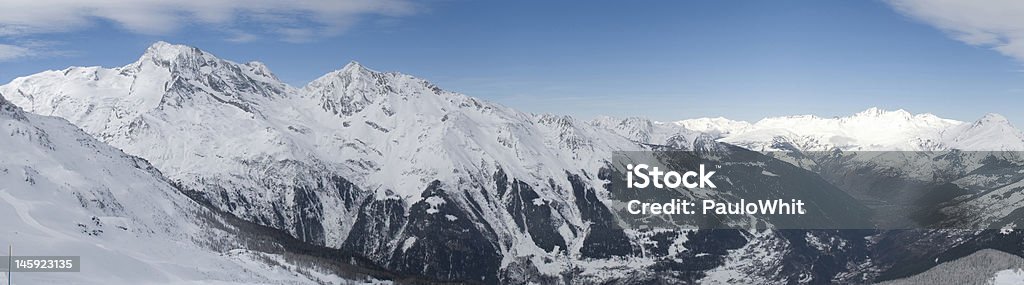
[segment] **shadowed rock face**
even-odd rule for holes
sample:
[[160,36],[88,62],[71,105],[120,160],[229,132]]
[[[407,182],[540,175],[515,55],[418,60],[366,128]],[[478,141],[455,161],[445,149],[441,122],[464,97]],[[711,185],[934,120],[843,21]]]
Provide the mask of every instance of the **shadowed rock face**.
[[434,181],[422,194],[424,199],[411,205],[407,213],[402,199],[395,197],[376,198],[370,197],[364,200],[356,222],[343,246],[345,250],[365,256],[394,271],[413,276],[425,276],[436,280],[459,281],[473,281],[487,283],[496,283],[501,257],[495,243],[494,232],[486,233],[481,231],[481,225],[474,223],[479,217],[461,207],[459,198],[450,196],[439,181]]
[[[584,241],[584,245],[581,251],[581,255],[588,258],[606,258],[616,256],[626,256],[633,253],[633,247],[629,237],[625,234],[612,213],[598,198],[593,188],[590,188],[583,184],[580,176],[570,174],[567,178],[571,185],[576,204],[580,211],[582,219],[590,223],[590,230]],[[602,175],[610,175],[601,179],[609,179],[611,175],[602,170]]]
[[439,181],[435,181],[422,194],[425,199],[413,204],[410,208],[407,222],[398,241],[402,241],[388,261],[389,267],[401,272],[433,277],[442,280],[471,280],[486,283],[498,283],[497,274],[501,258],[499,250],[495,247],[493,233],[482,233],[478,225],[473,222],[479,218],[459,206],[462,202],[445,190]]
[[553,213],[551,207],[527,184],[515,179],[511,186],[510,196],[506,205],[506,209],[513,218],[520,232],[529,234],[536,245],[549,252],[557,249],[562,250],[566,250],[566,243],[562,237],[558,232],[557,228],[560,224],[552,217]]
[[9,116],[17,120],[22,121],[26,120],[25,116],[22,110],[16,106],[12,104],[3,97],[3,94],[0,94],[0,115]]

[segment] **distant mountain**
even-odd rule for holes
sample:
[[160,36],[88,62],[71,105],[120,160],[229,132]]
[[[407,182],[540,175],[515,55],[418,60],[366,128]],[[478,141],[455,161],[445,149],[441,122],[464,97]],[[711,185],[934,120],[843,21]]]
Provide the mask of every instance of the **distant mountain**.
[[717,119],[716,123],[695,123],[710,119],[685,120],[677,123],[720,133],[721,141],[760,151],[785,150],[791,147],[806,151],[825,151],[835,149],[847,151],[927,151],[957,149],[975,151],[1024,151],[1024,135],[1000,115],[989,114],[973,123],[940,118],[931,114],[912,114],[904,110],[886,111],[875,107],[848,117],[824,118],[809,115],[765,118],[753,124]]
[[814,151],[826,151],[836,149],[847,151],[933,151],[955,149],[974,151],[1024,151],[1024,132],[1013,126],[1001,115],[989,114],[972,123],[940,118],[931,114],[912,114],[904,110],[889,111],[876,108],[871,108],[848,117],[825,118],[809,115],[774,117],[765,118],[753,123],[731,120],[722,117],[689,119],[672,122],[660,122],[637,118],[618,119],[609,117],[601,117],[591,121],[594,125],[613,130],[617,133],[637,141],[647,143],[673,145],[674,137],[685,137],[691,140],[701,134],[711,136],[720,141],[758,151],[786,151],[791,150]]
[[689,119],[673,122],[671,123],[687,129],[716,136],[723,137],[742,132],[752,127],[752,126],[749,122],[731,120],[721,117],[714,118],[703,118]]
[[997,114],[987,114],[982,118],[972,123],[965,123],[949,129],[945,130],[942,135],[942,142],[952,148],[964,150],[983,151],[1024,151],[1024,132],[1012,126],[1006,118]]

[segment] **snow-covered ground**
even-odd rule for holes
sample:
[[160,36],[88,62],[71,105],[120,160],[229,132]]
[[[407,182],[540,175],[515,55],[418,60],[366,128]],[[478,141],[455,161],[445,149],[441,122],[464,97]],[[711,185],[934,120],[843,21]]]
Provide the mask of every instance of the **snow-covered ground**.
[[[280,256],[250,251],[238,245],[234,237],[210,225],[215,215],[176,190],[146,161],[130,156],[95,139],[63,119],[26,113],[0,97],[0,217],[0,239],[13,247],[15,255],[44,256],[81,256],[81,272],[55,273],[15,273],[12,279],[21,284],[301,284],[320,282],[342,282],[337,276],[319,273],[298,274]],[[235,248],[232,252],[219,252],[214,247]],[[278,263],[267,263],[267,259],[277,259]]]
[[1009,269],[1003,270],[996,272],[994,277],[989,280],[989,284],[998,285],[1024,284],[1024,268],[1018,268],[1014,269]]
[[882,285],[923,284],[1020,284],[1024,283],[1024,259],[1008,253],[989,249],[984,249],[961,258],[939,264],[929,270],[913,276],[880,283]]

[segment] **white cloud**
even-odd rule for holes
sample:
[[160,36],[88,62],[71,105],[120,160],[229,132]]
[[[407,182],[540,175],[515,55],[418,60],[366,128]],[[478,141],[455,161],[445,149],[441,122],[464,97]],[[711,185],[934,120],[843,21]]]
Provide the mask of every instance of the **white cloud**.
[[240,43],[250,42],[259,39],[259,36],[249,33],[237,31],[229,31],[230,36],[224,40],[231,42]]
[[18,36],[42,33],[65,32],[86,28],[100,19],[112,22],[132,32],[157,35],[166,34],[191,25],[221,30],[230,35],[229,40],[246,41],[255,39],[257,34],[268,34],[280,36],[287,40],[294,40],[298,30],[306,30],[305,35],[310,37],[335,35],[344,31],[362,15],[376,15],[397,17],[414,13],[417,7],[407,0],[297,0],[293,1],[261,0],[236,1],[231,0],[0,0],[0,36]]
[[0,61],[5,61],[20,58],[27,57],[32,55],[32,51],[29,49],[24,47],[4,44],[0,44]]
[[1024,1],[1016,0],[888,0],[887,2],[898,11],[910,17],[917,19],[942,30],[955,39],[971,45],[986,47],[1013,58],[1024,63]]

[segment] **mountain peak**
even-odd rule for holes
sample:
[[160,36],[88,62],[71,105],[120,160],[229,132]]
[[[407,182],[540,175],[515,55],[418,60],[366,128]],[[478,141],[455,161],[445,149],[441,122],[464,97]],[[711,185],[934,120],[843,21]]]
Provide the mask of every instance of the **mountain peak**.
[[343,70],[351,70],[366,69],[362,64],[355,60],[351,60],[350,62],[345,65],[342,69]]
[[141,59],[151,58],[163,61],[169,61],[183,55],[192,55],[203,54],[204,52],[197,48],[189,46],[176,44],[172,44],[162,41],[157,41],[148,47]]
[[970,124],[970,129],[983,129],[996,128],[1011,129],[1015,129],[1012,125],[1007,118],[999,114],[992,113],[988,113],[981,118]]
[[949,130],[946,136],[950,147],[955,149],[985,151],[1016,150],[1024,149],[1024,133],[1012,126],[1004,116],[998,114],[990,113],[970,124],[964,124],[957,128]]
[[264,63],[257,61],[251,61],[245,64],[253,74],[277,80],[279,79],[277,78]]
[[728,152],[728,149],[721,144],[717,140],[714,136],[705,133],[701,133],[694,139],[693,144],[693,150],[703,155],[716,155]]
[[749,128],[753,125],[748,122],[732,120],[722,117],[715,117],[713,118],[702,118],[690,119],[673,122],[676,126],[681,126],[687,129],[699,132],[720,135],[739,132]]
[[340,75],[344,75],[352,77],[357,77],[360,75],[368,75],[376,72],[366,67],[357,61],[353,60],[348,63],[341,69],[335,72],[335,74]]
[[[121,68],[135,72],[139,72],[147,66],[153,64],[159,69],[166,69],[177,75],[187,74],[202,81],[210,79],[206,75],[213,74],[223,76],[233,77],[239,80],[227,80],[227,82],[245,82],[250,80],[240,78],[247,77],[253,77],[262,82],[276,85],[279,80],[264,63],[257,61],[252,61],[242,64],[219,58],[212,54],[195,47],[177,44],[173,44],[162,41],[157,41],[147,48],[145,52],[137,61]],[[213,82],[211,86],[219,87],[226,86],[223,82]],[[252,91],[259,92],[245,86],[233,86]],[[242,69],[242,73],[237,72]]]
[[386,75],[369,69],[356,61],[351,61],[342,68],[322,76],[308,83],[303,89],[313,96],[319,98],[321,106],[326,110],[341,115],[348,116],[360,111],[365,107],[377,102],[388,94],[396,92]]
[[889,115],[895,115],[901,117],[911,117],[912,115],[911,113],[903,109],[898,109],[893,111],[889,111],[878,107],[872,107],[857,113],[853,117],[879,117]]
[[319,85],[323,85],[328,82],[340,79],[346,82],[342,85],[348,85],[349,82],[356,81],[363,79],[370,78],[374,72],[374,71],[367,68],[358,62],[353,60],[340,69],[328,73],[310,82],[307,87]]
[[1009,120],[1005,117],[999,114],[993,113],[988,113],[981,118],[975,123],[978,124],[986,124],[990,123],[1009,124]]
[[157,41],[150,45],[149,50],[154,50],[166,48],[175,46],[175,44],[173,44],[163,41]]
[[887,111],[877,107],[871,107],[863,111],[856,113],[855,116],[877,116],[882,114]]

